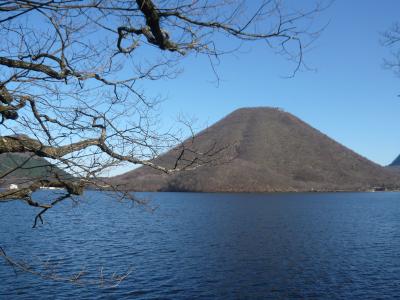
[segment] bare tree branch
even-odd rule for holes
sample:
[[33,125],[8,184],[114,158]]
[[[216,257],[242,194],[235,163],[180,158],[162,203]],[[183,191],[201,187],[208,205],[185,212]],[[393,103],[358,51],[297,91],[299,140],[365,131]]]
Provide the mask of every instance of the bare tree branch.
[[[52,166],[48,174],[35,178],[21,178],[18,188],[0,192],[0,202],[19,201],[40,209],[34,221],[34,228],[42,221],[44,214],[63,201],[81,195],[87,187],[110,190],[137,203],[144,203],[101,178],[106,171],[124,164],[148,166],[167,174],[225,162],[231,159],[230,145],[222,145],[211,141],[209,149],[197,149],[194,141],[173,130],[160,131],[155,109],[160,101],[153,91],[143,88],[145,82],[175,78],[180,72],[180,63],[192,54],[205,56],[210,62],[213,69],[222,55],[236,52],[244,43],[261,42],[273,51],[294,63],[294,73],[304,66],[304,50],[319,34],[319,29],[313,29],[312,20],[324,7],[318,4],[314,6],[297,3],[295,8],[286,7],[284,1],[266,0],[247,1],[237,0],[139,0],[131,1],[109,0],[53,0],[45,1],[18,0],[0,2],[0,32],[2,39],[0,46],[0,155],[28,155],[19,164],[4,171],[0,176],[4,187],[16,171],[24,169],[32,159],[43,158],[46,165]],[[37,199],[34,192],[43,187],[64,188],[64,193],[48,202]],[[175,161],[166,164],[157,160],[157,156],[173,148],[176,155]],[[1,255],[14,267],[42,276],[40,272],[33,272],[9,258],[2,250]],[[73,279],[78,282],[85,274],[80,271]]]

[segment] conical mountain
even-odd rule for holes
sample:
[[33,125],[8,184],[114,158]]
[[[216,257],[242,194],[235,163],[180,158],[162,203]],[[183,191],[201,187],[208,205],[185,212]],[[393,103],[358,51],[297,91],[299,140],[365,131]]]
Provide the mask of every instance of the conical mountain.
[[[139,191],[187,191],[210,192],[258,192],[311,191],[345,191],[368,190],[375,187],[396,187],[400,182],[399,178],[389,171],[352,151],[323,134],[289,113],[273,108],[244,108],[235,111],[199,134],[195,138],[197,149],[205,151],[215,142],[221,145],[234,145],[234,158],[229,163],[212,166],[204,166],[192,171],[187,171],[172,175],[163,175],[147,167],[142,167],[135,170],[113,178],[113,182],[124,186],[128,189]],[[171,164],[177,153],[170,151],[158,159],[167,165]]]

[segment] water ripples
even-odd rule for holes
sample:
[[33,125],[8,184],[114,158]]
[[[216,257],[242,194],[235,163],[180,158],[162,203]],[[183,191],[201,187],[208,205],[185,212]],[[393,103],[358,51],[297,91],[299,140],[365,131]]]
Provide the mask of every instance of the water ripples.
[[[8,254],[39,267],[45,263],[53,267],[60,276],[69,276],[85,268],[87,274],[83,278],[94,281],[104,274],[111,276],[114,272],[121,274],[132,268],[130,275],[116,288],[96,285],[76,285],[46,280],[24,273],[15,274],[11,267],[0,261],[0,299],[216,299],[296,298],[335,299],[388,299],[397,296],[400,289],[400,193],[264,194],[186,194],[164,193],[146,194],[159,208],[153,213],[131,207],[129,203],[110,202],[109,195],[89,191],[79,206],[66,202],[45,215],[46,225],[31,230],[34,212],[22,203],[7,203],[0,206],[1,213],[0,240]],[[43,197],[51,197],[48,191],[41,191]]]

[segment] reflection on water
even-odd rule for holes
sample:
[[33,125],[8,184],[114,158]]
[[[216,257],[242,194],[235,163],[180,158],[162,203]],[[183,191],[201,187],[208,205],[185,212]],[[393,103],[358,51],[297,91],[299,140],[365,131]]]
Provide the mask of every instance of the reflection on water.
[[[88,285],[80,286],[39,279],[34,276],[20,273],[16,276],[12,268],[0,260],[0,299],[154,299],[158,298],[181,299],[214,298],[252,299],[261,298],[352,298],[392,298],[400,292],[400,193],[252,194],[214,194],[166,193],[140,194],[153,199],[151,204],[159,208],[153,213],[134,207],[129,203],[119,203],[98,192],[88,192],[80,205],[76,206],[67,201],[45,215],[46,224],[36,229],[30,229],[36,212],[22,203],[0,204],[0,243],[10,255],[35,263],[48,261],[60,275],[69,275],[86,267],[88,279],[98,278],[101,267],[104,274],[122,273],[132,266],[133,273],[117,288]],[[39,196],[50,197],[51,191],[41,191]]]

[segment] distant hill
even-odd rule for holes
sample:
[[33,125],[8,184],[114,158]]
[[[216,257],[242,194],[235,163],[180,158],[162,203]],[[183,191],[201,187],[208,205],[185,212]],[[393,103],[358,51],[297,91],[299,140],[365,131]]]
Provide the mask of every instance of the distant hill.
[[392,166],[400,166],[400,155],[389,165]]
[[[114,184],[118,184],[129,190],[144,191],[185,191],[208,192],[275,192],[298,191],[349,191],[366,190],[376,187],[384,187],[392,188],[400,186],[400,179],[393,173],[348,149],[294,116],[278,109],[268,108],[243,108],[235,111],[220,121],[195,136],[195,148],[205,151],[212,143],[216,142],[220,145],[235,145],[234,152],[234,158],[230,163],[213,166],[204,166],[192,171],[188,171],[168,176],[148,167],[142,167],[110,179]],[[158,162],[171,167],[178,153],[172,150],[158,158]]]
[[0,155],[0,185],[5,185],[11,183],[20,183],[32,181],[32,180],[42,178],[54,178],[54,174],[57,174],[63,178],[70,177],[70,175],[64,171],[53,165],[46,160],[38,156],[34,156],[30,153],[5,153]]
[[386,169],[390,170],[391,171],[397,173],[395,174],[400,174],[400,154],[391,164],[386,167]]

